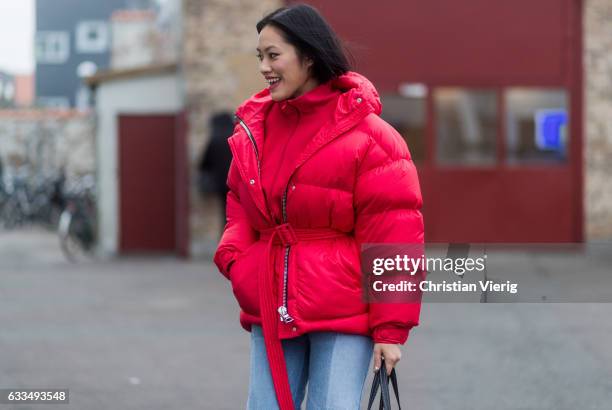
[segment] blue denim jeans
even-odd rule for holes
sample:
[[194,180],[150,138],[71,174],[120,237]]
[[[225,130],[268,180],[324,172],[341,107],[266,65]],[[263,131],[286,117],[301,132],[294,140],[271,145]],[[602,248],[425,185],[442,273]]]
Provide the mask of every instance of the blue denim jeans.
[[[355,410],[359,409],[363,389],[373,351],[373,340],[367,336],[329,332],[312,332],[296,338],[282,340],[291,391],[296,409],[300,409],[305,395],[306,385],[308,384],[307,410]],[[278,409],[278,405],[268,363],[262,330],[261,326],[253,325],[251,335],[250,381],[247,405],[247,410],[271,410]]]

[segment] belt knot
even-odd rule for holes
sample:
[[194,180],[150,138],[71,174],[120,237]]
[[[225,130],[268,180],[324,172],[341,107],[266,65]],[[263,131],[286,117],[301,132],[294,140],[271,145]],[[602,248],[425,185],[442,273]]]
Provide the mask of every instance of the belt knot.
[[290,223],[284,223],[273,228],[278,238],[283,246],[292,246],[298,242],[298,238],[296,233],[294,229]]

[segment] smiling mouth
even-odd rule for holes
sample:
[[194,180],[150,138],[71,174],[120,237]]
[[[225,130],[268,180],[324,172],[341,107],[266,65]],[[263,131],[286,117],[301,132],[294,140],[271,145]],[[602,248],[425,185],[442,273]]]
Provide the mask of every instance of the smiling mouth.
[[267,83],[269,84],[269,88],[271,89],[275,87],[280,81],[280,78],[269,78],[271,79],[266,79]]

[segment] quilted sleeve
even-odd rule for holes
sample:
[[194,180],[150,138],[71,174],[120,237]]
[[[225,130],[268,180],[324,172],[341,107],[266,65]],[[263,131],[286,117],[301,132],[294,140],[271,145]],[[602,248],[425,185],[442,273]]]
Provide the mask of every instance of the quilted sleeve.
[[230,269],[232,264],[244,250],[257,240],[257,232],[253,229],[248,221],[246,214],[240,202],[237,187],[239,180],[239,174],[234,162],[232,160],[228,177],[228,183],[229,191],[227,195],[227,200],[226,213],[227,221],[220,241],[214,256],[214,262],[220,271],[226,278],[230,279]]
[[[354,196],[354,205],[356,214],[355,227],[355,235],[358,245],[370,243],[424,244],[424,226],[421,212],[422,198],[416,169],[406,144],[398,132],[385,122],[373,130],[370,139],[370,144],[359,165]],[[404,344],[412,327],[419,324],[420,301],[407,303],[369,303],[369,325],[374,343],[395,343]]]

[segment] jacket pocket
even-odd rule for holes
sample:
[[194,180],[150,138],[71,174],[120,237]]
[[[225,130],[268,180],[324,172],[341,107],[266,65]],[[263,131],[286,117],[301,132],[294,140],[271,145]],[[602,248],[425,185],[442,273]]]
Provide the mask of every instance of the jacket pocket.
[[363,303],[361,296],[361,276],[359,254],[356,250],[352,238],[347,237],[325,241],[317,241],[305,244],[300,250],[297,270],[298,274],[298,309],[300,316],[306,320],[330,320],[362,314],[367,311],[367,305]]
[[230,279],[234,295],[241,309],[246,313],[257,316],[259,315],[258,284],[258,267],[260,264],[260,253],[255,250],[259,246],[259,242],[255,242],[247,248],[244,252],[240,254],[230,267]]

